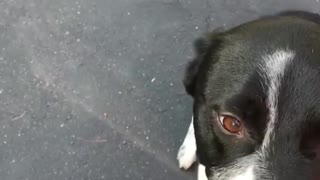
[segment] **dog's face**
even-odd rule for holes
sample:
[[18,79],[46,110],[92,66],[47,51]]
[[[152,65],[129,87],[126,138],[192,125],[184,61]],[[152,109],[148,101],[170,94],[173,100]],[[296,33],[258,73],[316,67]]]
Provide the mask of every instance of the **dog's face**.
[[320,156],[320,27],[313,18],[317,17],[312,14],[300,14],[296,15],[290,14],[265,18],[242,25],[228,31],[212,33],[195,43],[196,57],[188,66],[184,83],[187,91],[194,99],[194,124],[197,147],[197,155],[200,162],[206,166],[206,172],[209,180],[258,180],[262,179],[283,180],[299,180],[320,179],[320,168],[319,164]]

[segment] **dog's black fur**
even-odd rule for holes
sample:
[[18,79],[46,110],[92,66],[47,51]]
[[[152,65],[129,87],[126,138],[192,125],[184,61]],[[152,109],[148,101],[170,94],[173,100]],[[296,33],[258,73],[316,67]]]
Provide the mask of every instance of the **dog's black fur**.
[[[256,179],[291,180],[307,180],[315,177],[314,169],[318,167],[316,163],[320,158],[320,151],[317,147],[320,143],[320,18],[318,14],[298,11],[289,11],[272,16],[264,17],[223,32],[212,32],[195,41],[196,58],[187,67],[184,82],[186,90],[194,99],[193,111],[194,115],[194,124],[197,148],[197,155],[200,163],[206,166],[206,171],[209,178],[213,179],[215,172],[223,173],[223,167],[227,167],[239,159],[259,151],[263,142],[267,129],[269,109],[267,105],[267,98],[269,82],[258,67],[263,66],[262,57],[270,55],[279,49],[292,51],[295,55],[291,62],[286,68],[280,83],[277,110],[278,116],[274,127],[275,139],[269,144],[271,149],[265,156],[263,167],[258,163],[258,167],[254,172]],[[230,112],[244,121],[248,133],[242,138],[237,138],[222,131],[219,124],[215,120],[221,112]]]

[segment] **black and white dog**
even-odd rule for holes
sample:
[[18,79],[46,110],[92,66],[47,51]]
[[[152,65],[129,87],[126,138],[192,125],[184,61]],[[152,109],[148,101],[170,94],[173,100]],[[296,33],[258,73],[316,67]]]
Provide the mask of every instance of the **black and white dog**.
[[291,11],[272,16],[264,17],[223,32],[212,32],[195,42],[196,58],[188,65],[184,82],[186,90],[194,99],[193,112],[193,118],[187,134],[178,154],[178,159],[180,168],[188,169],[195,161],[199,161],[198,180],[271,180],[320,180],[320,38],[320,18],[317,14],[295,11]]

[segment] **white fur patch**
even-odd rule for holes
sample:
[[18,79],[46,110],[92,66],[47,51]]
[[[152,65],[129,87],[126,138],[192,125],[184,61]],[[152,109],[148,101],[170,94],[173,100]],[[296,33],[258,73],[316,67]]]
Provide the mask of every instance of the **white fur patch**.
[[196,163],[196,143],[194,131],[193,120],[193,116],[190,125],[188,131],[182,144],[179,149],[177,157],[177,159],[179,163],[179,168],[185,169],[186,170],[190,168],[195,161]]
[[274,137],[273,133],[274,129],[275,122],[277,118],[278,103],[279,89],[281,81],[285,71],[286,67],[290,61],[294,58],[295,54],[294,52],[287,50],[279,50],[270,55],[263,57],[265,64],[259,67],[263,71],[265,78],[266,78],[268,83],[267,106],[269,110],[269,121],[267,127],[265,136],[262,145],[262,152],[264,152],[267,148]]
[[243,174],[240,174],[230,179],[231,180],[254,180],[255,178],[253,170],[254,168],[253,166],[249,166]]
[[208,180],[207,176],[206,175],[205,168],[206,167],[201,164],[199,164],[198,167],[197,176],[197,180]]

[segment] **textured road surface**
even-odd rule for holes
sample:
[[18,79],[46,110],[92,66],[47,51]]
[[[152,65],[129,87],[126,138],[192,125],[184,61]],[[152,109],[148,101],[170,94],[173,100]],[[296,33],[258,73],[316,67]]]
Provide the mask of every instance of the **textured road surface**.
[[319,0],[260,0],[100,0],[1,0],[0,5],[0,173],[1,180],[96,180],[100,179],[115,180],[161,180],[165,179],[192,180],[196,175],[192,172],[184,172],[177,169],[176,152],[187,129],[191,114],[191,99],[185,95],[181,82],[184,66],[192,57],[191,44],[195,37],[212,28],[224,26],[229,27],[265,14],[273,13],[285,9],[298,9],[318,12],[320,8]]

